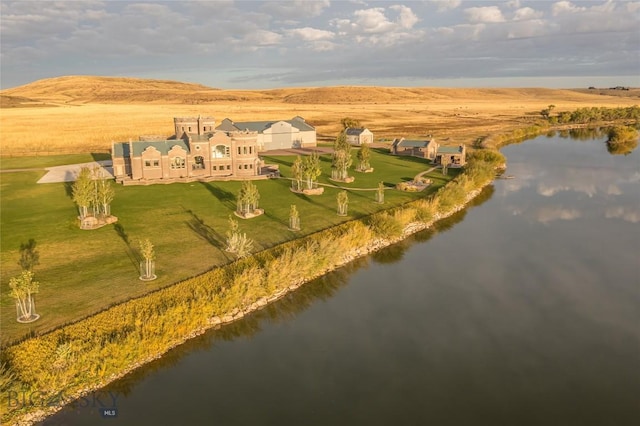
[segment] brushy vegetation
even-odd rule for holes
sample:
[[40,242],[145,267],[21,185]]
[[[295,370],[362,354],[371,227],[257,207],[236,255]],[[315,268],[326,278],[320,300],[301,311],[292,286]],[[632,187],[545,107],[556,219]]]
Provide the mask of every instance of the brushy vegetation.
[[639,134],[638,135],[638,130],[633,127],[627,126],[616,126],[618,127],[611,128],[608,133],[607,148],[608,152],[614,155],[628,155],[637,147]]
[[611,108],[601,107],[591,107],[579,108],[572,112],[566,111],[561,112],[554,116],[547,116],[550,124],[585,124],[606,121],[627,120],[637,122],[640,118],[640,107],[636,105],[628,107]]
[[[16,378],[7,387],[9,391],[38,391],[43,399],[62,392],[66,395],[77,395],[83,391],[101,386],[129,370],[160,355],[188,338],[212,326],[214,318],[231,319],[265,304],[269,297],[276,297],[291,287],[319,276],[345,263],[369,247],[384,245],[401,237],[406,226],[417,221],[429,222],[437,216],[442,217],[465,202],[468,192],[483,187],[491,181],[498,166],[504,163],[504,157],[498,152],[481,151],[470,154],[464,171],[430,198],[410,202],[389,212],[376,213],[367,219],[350,221],[261,252],[147,295],[115,306],[105,311],[43,335],[31,338],[7,348],[2,352],[2,377],[9,375]],[[3,421],[8,422],[39,407],[19,406],[8,407],[6,398],[3,403]]]
[[627,107],[610,108],[602,107],[589,107],[579,108],[573,111],[562,111],[555,115],[550,114],[555,106],[551,105],[543,111],[542,115],[545,119],[534,125],[516,129],[506,133],[496,134],[486,138],[479,138],[474,145],[481,148],[498,148],[506,144],[520,142],[539,135],[549,130],[549,126],[568,125],[595,125],[599,123],[603,124],[608,122],[619,121],[631,123],[638,123],[640,120],[640,107],[636,105]]

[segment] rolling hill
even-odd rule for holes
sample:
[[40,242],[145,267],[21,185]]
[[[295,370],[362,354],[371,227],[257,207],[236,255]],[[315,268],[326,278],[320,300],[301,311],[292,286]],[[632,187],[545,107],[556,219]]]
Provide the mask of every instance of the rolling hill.
[[[290,88],[266,90],[222,90],[198,84],[164,80],[111,77],[83,76],[68,76],[40,80],[21,86],[0,91],[3,108],[24,106],[98,104],[133,104],[150,103],[173,104],[203,104],[230,101],[276,102],[290,104],[381,104],[432,103],[458,101],[479,101],[512,102],[518,99],[545,102],[600,102],[605,99],[614,100],[619,93],[608,91],[591,92],[582,90],[565,90],[538,88],[469,89],[465,88],[418,88],[363,86],[345,86],[302,88]],[[625,91],[625,96],[640,99],[640,90]]]

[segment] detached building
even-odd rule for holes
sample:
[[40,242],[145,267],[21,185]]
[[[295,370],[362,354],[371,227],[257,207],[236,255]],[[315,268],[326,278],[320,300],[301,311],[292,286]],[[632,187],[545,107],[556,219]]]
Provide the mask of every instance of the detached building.
[[174,118],[175,134],[167,139],[155,137],[142,136],[139,141],[120,142],[112,144],[113,169],[116,180],[124,184],[141,184],[183,182],[198,180],[213,180],[254,179],[267,178],[261,174],[262,162],[258,156],[257,132],[245,131],[216,131],[213,117],[200,117]]
[[346,138],[348,143],[352,145],[360,146],[364,144],[368,144],[373,143],[373,133],[366,128],[347,128],[345,134],[346,132]]
[[407,155],[419,157],[431,160],[435,164],[442,164],[443,157],[449,166],[463,166],[466,162],[466,149],[465,145],[460,145],[455,147],[447,146],[440,146],[433,138],[425,140],[411,140],[400,138],[394,140],[391,146],[391,153],[395,155]]
[[243,131],[254,132],[257,134],[257,145],[259,151],[264,151],[280,149],[315,147],[317,145],[315,128],[307,123],[302,117],[297,116],[289,120],[235,122],[226,117],[216,129],[225,132]]

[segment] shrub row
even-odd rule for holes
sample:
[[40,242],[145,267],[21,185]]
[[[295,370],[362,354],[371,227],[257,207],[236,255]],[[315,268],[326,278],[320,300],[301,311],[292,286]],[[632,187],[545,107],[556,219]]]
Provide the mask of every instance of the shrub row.
[[6,349],[2,356],[3,365],[0,374],[13,380],[0,380],[3,385],[3,421],[9,421],[24,413],[36,411],[39,407],[10,404],[6,396],[12,392],[38,392],[41,398],[62,393],[71,396],[102,386],[143,363],[161,355],[171,348],[210,327],[214,318],[228,317],[253,308],[256,303],[266,303],[267,298],[285,291],[292,286],[319,276],[347,262],[381,241],[394,240],[402,236],[404,228],[417,221],[427,223],[465,201],[468,192],[483,187],[493,179],[497,166],[504,163],[504,157],[497,151],[482,150],[468,155],[468,163],[463,172],[432,196],[359,220],[348,222],[303,238],[280,245],[156,292],[118,305],[105,311],[44,335],[31,338]]

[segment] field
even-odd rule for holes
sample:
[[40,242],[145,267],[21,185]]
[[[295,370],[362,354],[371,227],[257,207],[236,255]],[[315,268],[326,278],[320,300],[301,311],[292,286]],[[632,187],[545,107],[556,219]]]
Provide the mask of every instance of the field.
[[[112,141],[135,139],[142,134],[171,135],[174,116],[209,114],[217,119],[252,120],[285,119],[300,115],[317,128],[319,140],[327,142],[334,140],[344,116],[358,119],[373,132],[378,143],[398,137],[420,137],[431,133],[443,144],[473,143],[477,138],[538,122],[540,110],[554,103],[557,112],[588,106],[618,107],[640,104],[638,91],[626,92],[624,97],[608,92],[590,93],[568,90],[532,89],[458,89],[347,87],[253,91],[218,90],[196,85],[150,80],[71,77],[51,79],[0,92],[3,107],[0,111],[0,169],[36,168],[105,158]],[[75,223],[76,210],[67,184],[35,184],[45,171],[41,170],[1,174],[1,266],[0,294],[2,342],[6,343],[34,331],[41,332],[105,308],[111,304],[134,297],[228,262],[231,258],[223,249],[228,216],[234,209],[239,183],[199,183],[136,187],[118,187],[112,211],[119,219],[118,224],[93,231],[80,231]],[[304,197],[290,193],[288,180],[258,181],[264,216],[240,223],[241,229],[256,241],[258,250],[298,236],[287,229],[289,205],[298,205],[304,234],[415,199],[420,195],[387,190],[385,206],[373,203],[374,192],[350,191],[349,216],[342,219],[335,214],[336,189],[328,188],[322,197]],[[14,304],[8,295],[8,279],[18,273],[19,246],[34,238],[40,253],[40,264],[35,271],[42,284],[37,301],[41,319],[31,325],[16,324]],[[390,157],[380,149],[372,158],[375,174],[351,173],[357,177],[351,187],[375,187],[380,180],[392,184],[409,179],[430,166],[420,159]],[[137,240],[149,237],[156,244],[158,280],[146,284],[138,280]],[[279,164],[284,176],[288,176],[293,157],[267,157],[265,161]],[[431,174],[434,182],[431,192],[447,180],[436,171]],[[329,158],[323,157],[323,183],[329,173]]]
[[531,124],[540,118],[539,111],[553,103],[556,113],[587,106],[619,107],[640,104],[640,90],[583,92],[574,90],[530,89],[461,89],[360,87],[296,88],[248,91],[212,89],[197,85],[150,80],[86,77],[62,77],[42,81],[0,92],[4,107],[0,111],[0,151],[3,156],[31,154],[35,151],[42,153],[107,152],[112,141],[136,140],[140,134],[172,135],[174,116],[212,115],[218,122],[227,117],[236,121],[253,120],[288,119],[298,114],[317,128],[319,140],[332,141],[340,129],[340,120],[346,116],[358,119],[373,132],[377,141],[404,136],[408,138],[433,134],[440,142],[454,144],[463,143],[470,144],[478,137]]

